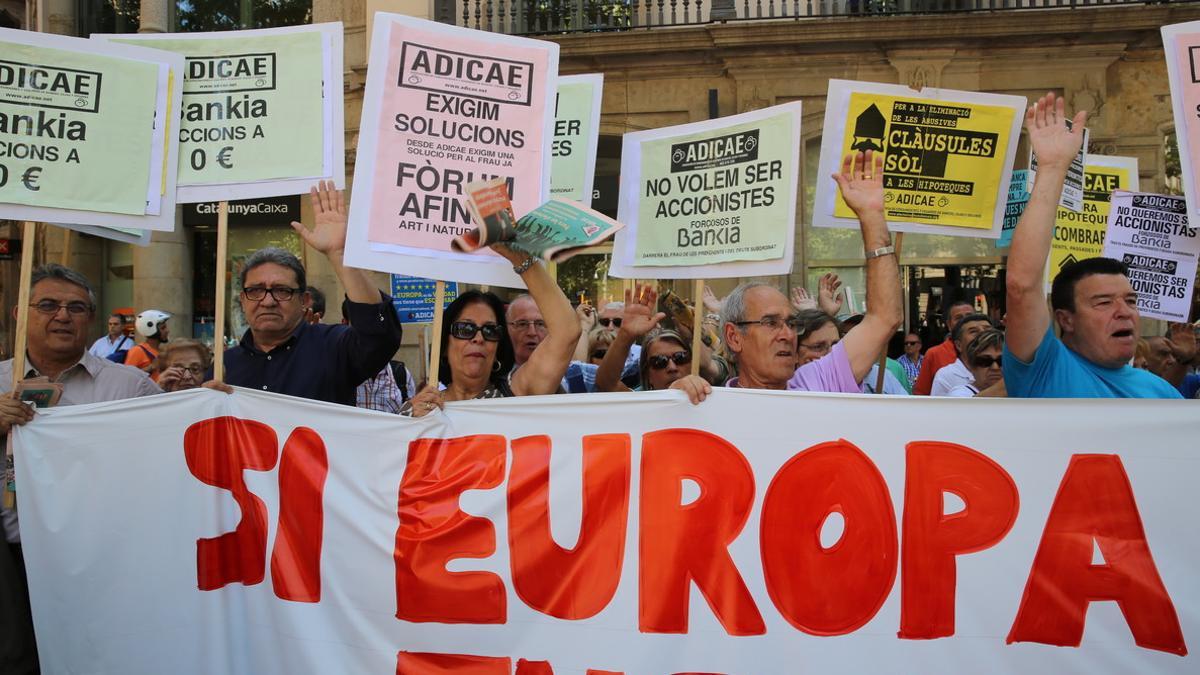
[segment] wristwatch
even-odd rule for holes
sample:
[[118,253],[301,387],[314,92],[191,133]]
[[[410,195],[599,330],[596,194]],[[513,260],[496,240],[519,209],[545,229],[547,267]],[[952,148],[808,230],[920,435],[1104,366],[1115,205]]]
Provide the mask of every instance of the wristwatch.
[[513,271],[518,275],[522,275],[532,267],[536,261],[536,257],[530,256],[518,265],[513,265]]
[[884,247],[868,251],[865,252],[865,259],[868,260],[888,255],[894,255],[896,251],[894,245],[889,245]]

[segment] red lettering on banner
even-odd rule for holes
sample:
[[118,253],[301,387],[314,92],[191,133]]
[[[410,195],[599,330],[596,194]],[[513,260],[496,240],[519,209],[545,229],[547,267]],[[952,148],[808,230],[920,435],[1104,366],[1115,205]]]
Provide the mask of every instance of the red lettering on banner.
[[271,562],[271,572],[274,592],[280,598],[293,601],[314,603],[319,602],[321,586],[320,560],[323,537],[323,491],[328,469],[328,461],[325,446],[320,436],[311,429],[300,426],[291,433],[283,448],[278,477],[280,494],[278,525]]
[[537,611],[563,619],[584,619],[599,613],[615,594],[621,575],[628,518],[630,474],[630,439],[628,434],[587,435],[583,439],[583,492],[581,525],[576,546],[564,549],[553,540],[550,523],[549,484],[550,440],[548,436],[531,436],[512,440],[513,462],[507,486],[508,516],[508,535],[513,586],[524,602]]
[[448,572],[445,564],[452,559],[488,557],[496,551],[495,530],[490,520],[467,515],[457,505],[463,491],[498,487],[504,479],[506,459],[506,438],[498,435],[473,435],[465,437],[446,439],[417,439],[410,443],[405,472],[399,490],[399,522],[395,542],[397,619],[417,622],[474,623],[504,623],[506,619],[506,591],[502,579],[491,572]]
[[507,657],[490,657],[470,655],[412,652],[398,652],[396,675],[511,675],[512,667],[511,659]]
[[216,537],[197,540],[197,566],[198,588],[205,591],[218,589],[230,583],[257,584],[264,580],[267,532],[267,510],[265,504],[247,489],[242,474],[244,470],[268,471],[274,467],[277,459],[277,437],[272,427],[259,422],[224,416],[195,423],[186,430],[184,436],[184,450],[187,465],[193,476],[208,485],[228,490],[239,506],[241,518],[234,531]]
[[[1006,642],[1036,642],[1050,645],[1079,647],[1082,639],[1087,609],[1092,601],[1117,601],[1138,646],[1184,655],[1188,654],[1174,605],[1159,575],[1149,547],[1129,479],[1117,455],[1073,455],[1062,480],[1049,515],[1016,618]],[[1103,556],[1105,564],[1093,566],[1093,540]]]
[[[1019,505],[1018,490],[1010,475],[998,464],[979,452],[957,444],[929,441],[908,443],[903,520],[901,568],[901,615],[899,637],[910,639],[929,639],[954,635],[955,620],[956,556],[983,550],[999,542],[1010,530],[1017,516]],[[944,515],[944,492],[951,492],[962,499],[964,507],[960,512]]]
[[[691,580],[695,582],[727,632],[733,635],[755,635],[765,633],[765,624],[727,548],[743,529],[754,500],[755,489],[752,468],[738,449],[717,435],[693,429],[671,429],[644,434],[641,463],[640,514],[639,628],[642,632],[687,633],[688,623],[688,598]],[[700,496],[687,505],[681,505],[683,479],[691,479],[700,486]]]
[[[799,630],[816,635],[839,635],[853,632],[873,618],[889,595],[895,581],[898,552],[896,517],[885,480],[870,458],[847,440],[819,444],[793,457],[781,468],[767,488],[760,523],[760,539],[765,583],[770,597],[785,619]],[[832,513],[842,514],[844,525],[842,537],[828,550],[821,545],[821,528]]]

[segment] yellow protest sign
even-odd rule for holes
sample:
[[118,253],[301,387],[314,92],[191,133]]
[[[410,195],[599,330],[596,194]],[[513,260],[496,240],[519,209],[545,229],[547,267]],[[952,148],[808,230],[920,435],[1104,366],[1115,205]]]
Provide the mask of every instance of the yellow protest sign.
[[[857,91],[851,93],[842,142],[841,155],[854,151],[872,150],[885,153],[884,180],[886,210],[889,221],[900,221],[977,230],[992,230],[995,224],[997,202],[1007,194],[1005,171],[1015,112],[1013,108],[968,102],[913,98],[890,94]],[[833,215],[842,218],[854,218],[853,214],[838,194]]]
[[1080,213],[1058,206],[1049,259],[1047,281],[1051,283],[1062,267],[1069,263],[1102,255],[1112,194],[1116,190],[1135,190],[1137,186],[1137,158],[1088,155],[1084,170],[1084,182],[1083,208]]

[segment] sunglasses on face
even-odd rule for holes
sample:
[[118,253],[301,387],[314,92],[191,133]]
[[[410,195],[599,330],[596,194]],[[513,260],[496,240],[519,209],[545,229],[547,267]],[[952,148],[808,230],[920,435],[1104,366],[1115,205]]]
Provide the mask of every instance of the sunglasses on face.
[[475,337],[476,333],[482,333],[483,340],[494,342],[500,341],[502,329],[498,324],[489,322],[481,326],[472,322],[464,321],[457,321],[450,324],[450,335],[455,338],[461,340],[471,340]]
[[1002,366],[1002,356],[998,356],[994,357],[985,355],[974,357],[973,365],[978,368],[989,368],[994,365],[998,366]]
[[690,363],[691,357],[687,351],[679,351],[674,353],[666,355],[657,355],[649,357],[647,362],[650,368],[656,370],[660,370],[664,369],[668,366],[668,362],[674,362],[676,366],[684,366]]
[[597,320],[600,325],[607,328],[611,326],[617,328],[621,327],[622,323],[622,318],[619,317],[615,318],[598,318]]

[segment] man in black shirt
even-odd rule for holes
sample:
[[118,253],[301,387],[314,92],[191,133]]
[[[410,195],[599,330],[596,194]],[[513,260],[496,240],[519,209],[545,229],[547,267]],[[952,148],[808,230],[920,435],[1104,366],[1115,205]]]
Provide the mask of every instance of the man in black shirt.
[[303,319],[311,304],[303,266],[293,254],[278,248],[259,249],[248,258],[240,277],[240,304],[249,326],[240,343],[224,353],[226,384],[354,406],[356,386],[378,373],[395,353],[401,343],[401,326],[390,297],[375,288],[362,270],[343,266],[347,219],[343,194],[325,180],[311,192],[316,224],[311,232],[298,222],[291,223],[306,243],[326,256],[347,293],[343,309],[349,325],[310,324]]

